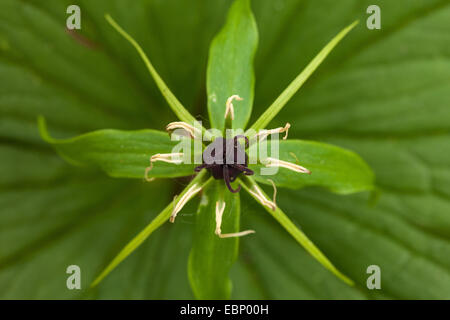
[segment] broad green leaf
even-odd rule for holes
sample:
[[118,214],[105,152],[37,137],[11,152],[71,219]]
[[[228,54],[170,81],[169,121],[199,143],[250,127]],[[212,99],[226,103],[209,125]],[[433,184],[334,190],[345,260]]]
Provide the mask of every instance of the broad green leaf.
[[[281,210],[277,204],[275,210],[266,206],[263,206],[265,210],[271,214],[273,218],[279,222],[283,227],[306,251],[326,268],[343,281],[349,285],[353,285],[353,281],[339,271],[329,260],[300,229],[296,226],[282,210]],[[251,177],[246,177],[241,181],[245,182],[241,185],[248,191],[257,185]],[[265,197],[266,199],[270,199],[262,190],[261,192]],[[252,197],[257,201],[259,200],[252,194]]]
[[[152,233],[168,220],[172,213],[174,208],[174,204],[176,200],[174,200],[160,213],[138,234],[129,242],[123,248],[114,258],[91,284],[91,287],[95,287],[112,271],[124,260],[140,246]],[[191,182],[180,194],[177,198],[182,197],[194,186],[201,186],[204,182],[205,171],[201,171]]]
[[[149,95],[126,69],[105,51],[88,47],[79,42],[69,35],[61,25],[67,17],[66,10],[68,4],[64,7],[64,1],[46,0],[45,4],[59,12],[57,17],[50,13],[39,8],[43,2],[19,2],[12,0],[3,0],[0,4],[1,9],[0,16],[0,75],[4,80],[0,89],[1,99],[0,103],[1,121],[0,130],[3,136],[14,138],[25,136],[40,139],[35,133],[35,127],[31,124],[38,114],[42,114],[57,125],[59,130],[64,130],[74,133],[108,127],[120,129],[142,128],[146,125],[160,125],[149,113],[158,110],[159,106],[151,100]],[[88,17],[83,15],[84,28],[88,29],[87,25]],[[112,33],[116,31],[109,27]]]
[[[374,189],[374,174],[368,165],[354,152],[328,144],[311,141],[297,140],[281,140],[277,142],[279,145],[279,159],[288,162],[299,165],[306,168],[311,171],[311,174],[299,173],[280,166],[274,175],[265,175],[261,169],[265,168],[264,164],[250,165],[255,174],[255,179],[260,182],[270,184],[269,179],[271,179],[276,185],[291,188],[300,188],[306,186],[320,186],[336,193],[346,194]],[[267,150],[272,150],[271,142],[267,142]]]
[[203,193],[196,217],[196,223],[194,231],[194,238],[188,264],[188,272],[189,278],[194,294],[197,299],[230,299],[232,286],[229,276],[230,269],[237,258],[239,239],[235,237],[222,239],[215,234],[216,222],[216,201],[225,201],[225,206],[221,229],[223,234],[230,233],[239,232],[240,205],[239,194],[233,194],[227,190],[223,182],[219,180],[213,180],[206,187]]
[[[150,156],[160,153],[172,153],[172,150],[177,143],[176,141],[171,141],[166,133],[154,130],[124,131],[109,129],[100,130],[69,139],[53,139],[48,133],[44,118],[39,118],[39,127],[41,135],[45,141],[51,144],[61,156],[69,162],[75,165],[83,166],[87,165],[99,167],[112,177],[131,178],[139,178],[144,179],[146,168],[150,166]],[[165,163],[163,162],[154,162],[151,170],[147,172],[147,177],[175,177],[192,175],[194,172],[194,165]]]
[[256,51],[258,40],[258,35],[257,28],[250,5],[250,0],[235,0],[229,11],[225,25],[213,41],[210,48],[207,72],[207,80],[208,110],[212,127],[220,130],[224,130],[225,122],[224,118],[226,107],[226,100],[233,95],[239,95],[243,100],[241,101],[234,101],[234,119],[232,123],[232,127],[238,129],[244,129],[247,122],[251,114],[254,96],[254,82],[253,59]]

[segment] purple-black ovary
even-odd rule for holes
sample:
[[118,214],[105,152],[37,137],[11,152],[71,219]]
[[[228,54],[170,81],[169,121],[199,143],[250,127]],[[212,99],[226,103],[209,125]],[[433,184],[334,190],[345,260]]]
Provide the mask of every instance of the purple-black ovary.
[[[235,181],[239,174],[243,173],[246,175],[253,175],[253,171],[248,168],[248,157],[244,150],[248,145],[248,138],[242,135],[238,135],[231,139],[227,139],[220,137],[216,138],[212,143],[207,146],[203,153],[203,164],[195,168],[195,171],[198,172],[204,168],[210,171],[212,175],[215,179],[223,179],[225,182],[229,190],[234,193],[238,192],[241,188],[241,185],[237,189],[233,189],[230,184],[231,182]],[[245,139],[245,147],[240,144],[238,140],[240,138]]]

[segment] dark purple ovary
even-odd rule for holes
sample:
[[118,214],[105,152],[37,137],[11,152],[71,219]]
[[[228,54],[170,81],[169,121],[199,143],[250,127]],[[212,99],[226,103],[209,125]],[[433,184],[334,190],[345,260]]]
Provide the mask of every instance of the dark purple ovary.
[[[209,170],[215,179],[223,179],[231,192],[236,193],[240,191],[241,187],[240,185],[236,190],[231,187],[231,182],[235,181],[239,174],[243,173],[246,175],[252,175],[255,173],[247,167],[248,163],[248,157],[244,150],[247,148],[249,143],[248,138],[242,135],[238,135],[230,139],[225,139],[221,137],[216,138],[212,143],[207,146],[203,153],[203,164],[195,168],[195,172],[198,172],[203,169]],[[239,137],[245,139],[245,148],[240,145],[238,141]]]

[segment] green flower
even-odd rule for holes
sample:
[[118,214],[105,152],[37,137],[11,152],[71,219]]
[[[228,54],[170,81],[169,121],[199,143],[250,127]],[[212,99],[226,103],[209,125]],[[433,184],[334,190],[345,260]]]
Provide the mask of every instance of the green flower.
[[[358,22],[354,22],[336,35],[314,58],[255,122],[243,134],[251,141],[263,141],[270,134],[286,133],[284,139],[279,142],[279,156],[262,159],[247,167],[254,172],[253,176],[239,175],[233,184],[241,186],[276,220],[284,227],[289,234],[326,268],[351,286],[354,282],[341,273],[292,221],[282,210],[283,203],[276,203],[275,196],[278,187],[299,188],[305,186],[319,186],[339,194],[347,194],[374,189],[374,176],[368,165],[355,153],[338,147],[319,142],[300,140],[286,140],[288,129],[293,123],[274,129],[265,129],[268,125],[317,68],[338,43]],[[239,231],[240,207],[240,195],[228,192],[223,181],[213,179],[208,170],[201,170],[164,210],[124,247],[91,285],[96,286],[120,263],[148,238],[159,227],[168,220],[175,223],[175,218],[190,200],[201,193],[201,199],[197,213],[194,240],[188,264],[188,272],[191,286],[197,298],[229,298],[232,290],[228,274],[237,257],[238,245],[237,237],[254,233],[254,230]],[[171,152],[177,143],[167,133],[155,130],[126,131],[110,129],[91,132],[71,139],[58,140],[49,136],[44,119],[39,117],[39,126],[42,137],[55,148],[62,157],[76,165],[91,165],[99,167],[112,177],[145,179],[150,182],[158,178],[173,178],[194,175],[195,164],[180,159],[184,154]],[[254,98],[254,83],[253,62],[258,40],[258,35],[249,0],[236,0],[230,9],[226,24],[213,41],[210,48],[207,72],[207,90],[208,108],[212,129],[223,133],[226,128],[244,129],[249,121]],[[213,142],[214,136],[203,127],[194,127],[196,118],[188,112],[163,81],[138,43],[107,14],[107,20],[138,52],[165,99],[179,120],[168,124],[166,128],[169,133],[177,129],[184,130],[188,136],[183,138],[199,143],[202,151],[206,147],[199,136],[204,135]],[[258,183],[273,185],[275,193],[272,200]],[[277,173],[269,178],[261,173],[261,168],[277,168]],[[234,107],[232,100],[240,101]],[[269,150],[272,142],[268,141]]]

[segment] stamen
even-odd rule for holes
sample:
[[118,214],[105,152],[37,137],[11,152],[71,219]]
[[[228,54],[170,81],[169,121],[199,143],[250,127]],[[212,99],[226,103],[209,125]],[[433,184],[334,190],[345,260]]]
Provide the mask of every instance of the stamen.
[[183,162],[182,158],[176,159],[171,158],[174,157],[183,157],[183,153],[172,153],[168,154],[156,154],[151,156],[150,161],[150,166],[146,168],[144,177],[146,181],[150,182],[156,179],[154,178],[149,178],[148,175],[149,171],[153,169],[153,163],[158,161],[167,162],[165,163],[179,164]]
[[[267,199],[257,185],[253,185],[251,189],[248,189],[249,192],[256,198],[265,206],[269,207],[270,209],[275,210],[276,208],[277,207],[275,202]],[[276,195],[276,194],[277,193],[273,194]]]
[[275,184],[273,180],[271,179],[266,179],[270,182],[271,182],[272,185],[274,190],[273,193],[273,202],[276,206],[276,201],[277,189]]
[[226,203],[222,201],[217,201],[216,204],[216,225],[215,234],[222,238],[239,237],[254,233],[256,232],[253,230],[249,230],[233,233],[222,234],[221,231],[222,216],[225,208]]
[[174,206],[170,219],[170,222],[173,223],[178,213],[190,199],[198,193],[202,188],[197,186],[197,184],[194,184],[180,199]]
[[281,133],[285,132],[285,137],[284,135],[283,140],[286,140],[288,136],[288,131],[291,126],[290,123],[286,123],[286,126],[268,130],[261,130],[257,135],[256,133],[255,138],[259,137],[260,142],[261,141],[271,134],[277,133]]
[[201,130],[185,122],[170,122],[166,127],[166,131],[168,131],[171,135],[171,132],[177,129],[182,129],[188,132],[191,138],[194,139],[201,137]]
[[152,169],[152,165],[150,166],[145,169],[145,173],[144,178],[147,182],[151,182],[155,180],[155,178],[154,177],[150,178],[148,176],[149,171]]
[[299,161],[297,157],[293,152],[289,152],[290,155],[294,158],[295,158],[297,165],[299,162]]
[[311,171],[299,165],[295,164],[285,161],[273,158],[265,158],[267,159],[263,162],[268,162],[264,165],[267,167],[283,167],[296,172],[303,173],[311,174]]
[[230,112],[231,120],[234,120],[234,107],[232,103],[233,99],[234,100],[240,101],[244,99],[237,95],[231,95],[227,100],[226,104],[226,108],[224,118],[225,118],[225,120]]

